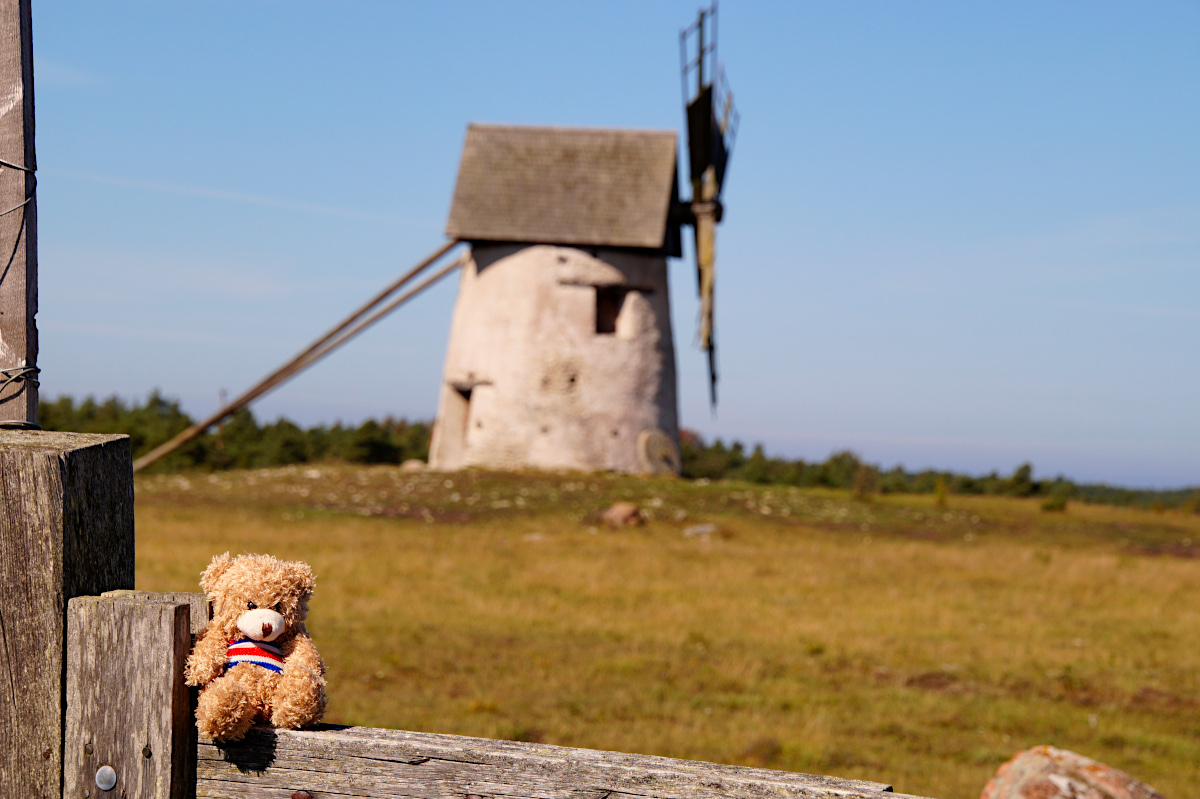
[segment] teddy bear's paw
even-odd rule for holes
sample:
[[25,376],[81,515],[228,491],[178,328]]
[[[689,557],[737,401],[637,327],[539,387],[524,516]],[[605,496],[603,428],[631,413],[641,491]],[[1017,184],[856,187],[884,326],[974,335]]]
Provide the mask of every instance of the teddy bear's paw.
[[220,674],[220,668],[212,668],[207,663],[203,664],[189,660],[185,670],[185,684],[191,687],[202,686],[210,682]]
[[272,705],[271,722],[275,727],[292,729],[317,722],[324,714],[326,702],[325,691],[325,680],[315,670],[302,666],[286,669],[275,691]]
[[200,732],[218,741],[235,741],[244,737],[253,723],[257,709],[250,696],[240,684],[231,679],[223,678],[210,683],[200,694],[196,711],[197,725]]

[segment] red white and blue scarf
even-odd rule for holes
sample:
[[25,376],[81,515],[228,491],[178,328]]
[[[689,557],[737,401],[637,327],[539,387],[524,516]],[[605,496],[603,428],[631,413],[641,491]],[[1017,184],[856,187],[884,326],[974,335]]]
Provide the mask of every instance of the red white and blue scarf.
[[282,672],[284,663],[281,646],[272,642],[258,641],[243,638],[230,642],[228,646],[226,669],[244,663],[250,663],[278,673]]

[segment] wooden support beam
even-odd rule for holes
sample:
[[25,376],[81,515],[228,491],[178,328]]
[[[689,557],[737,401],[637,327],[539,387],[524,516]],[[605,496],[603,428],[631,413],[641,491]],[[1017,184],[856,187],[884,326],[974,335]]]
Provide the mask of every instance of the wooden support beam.
[[69,603],[67,629],[66,710],[63,785],[63,799],[109,796],[127,799],[185,799],[194,761],[195,725],[182,670],[191,647],[192,605],[143,592],[121,592],[115,596],[73,598]]
[[287,799],[294,796],[352,798],[490,799],[497,797],[552,799],[621,799],[631,797],[671,799],[904,799],[880,783],[657,757],[447,735],[352,727],[327,727],[312,732],[255,728],[242,742],[218,745],[202,737],[197,754],[197,799]]
[[34,130],[34,84],[30,0],[0,0],[0,163],[0,240],[0,420],[36,423],[38,404],[37,373],[38,339],[35,317],[37,310],[37,232]]
[[61,796],[65,614],[67,603],[73,597],[134,586],[133,485],[129,439],[125,436],[0,430],[0,796],[57,799]]
[[139,458],[134,464],[134,472],[145,468],[201,435],[207,430],[334,351],[466,262],[466,254],[440,269],[416,286],[389,301],[375,312],[370,311],[459,243],[453,240],[440,248],[290,361],[269,375],[249,390],[202,421],[193,425]]

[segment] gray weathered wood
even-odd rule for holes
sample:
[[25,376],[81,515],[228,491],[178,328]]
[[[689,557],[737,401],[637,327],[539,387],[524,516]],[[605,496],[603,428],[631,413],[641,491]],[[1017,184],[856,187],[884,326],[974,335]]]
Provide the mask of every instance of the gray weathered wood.
[[0,430],[0,797],[55,799],[61,795],[61,760],[65,613],[68,599],[134,585],[133,486],[129,440],[122,436]]
[[190,609],[190,633],[193,638],[206,628],[210,617],[210,604],[206,595],[202,593],[186,592],[154,592],[124,589],[103,592],[103,597],[126,597],[149,601],[172,602],[188,604]]
[[[188,785],[193,723],[183,669],[191,644],[191,608],[188,603],[128,595],[111,597],[78,597],[70,600],[67,625],[66,724],[62,797],[73,799],[91,794],[136,799],[183,799]],[[107,795],[97,791],[96,772],[106,764],[116,771],[116,784]]]
[[[127,597],[148,601],[159,601],[188,604],[189,608],[190,626],[189,647],[194,644],[196,636],[206,628],[210,620],[211,606],[207,596],[203,593],[189,592],[168,592],[162,593],[123,589],[104,592],[103,597]],[[183,777],[184,795],[188,797],[194,796],[196,776],[196,749],[198,732],[194,723],[198,692],[195,688],[187,691],[187,705],[183,714],[186,721],[186,739],[178,750],[183,758]],[[64,793],[64,799],[76,799],[76,797]],[[172,707],[172,714],[179,713],[178,707]]]
[[197,797],[236,799],[286,799],[298,791],[307,791],[314,797],[364,797],[418,799],[467,799],[471,797],[510,797],[526,799],[604,799],[612,795],[677,799],[811,799],[899,797],[886,784],[657,757],[447,735],[362,728],[325,727],[311,732],[254,728],[243,742],[220,745],[202,737],[197,752]]
[[[38,339],[35,318],[37,307],[37,243],[36,198],[21,206],[24,199],[33,197],[36,182],[32,171],[0,166],[0,211],[14,210],[0,217],[0,369],[37,365]],[[35,168],[34,128],[34,84],[30,0],[0,0],[0,159],[20,167]],[[0,420],[37,421],[38,390],[36,380],[17,380],[0,390]]]

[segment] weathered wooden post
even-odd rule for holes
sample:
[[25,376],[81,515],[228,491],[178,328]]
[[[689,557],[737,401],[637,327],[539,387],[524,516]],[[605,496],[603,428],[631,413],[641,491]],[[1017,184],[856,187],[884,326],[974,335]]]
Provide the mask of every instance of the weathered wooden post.
[[34,129],[34,84],[30,0],[0,0],[0,420],[36,424],[38,404],[37,358],[38,340],[35,319],[37,308],[37,237]]
[[134,586],[134,536],[132,460],[129,440],[126,436],[0,430],[0,796],[36,799],[59,799],[61,792],[64,715],[65,610],[69,599]]
[[130,799],[182,799],[195,794],[196,729],[188,690],[184,683],[184,666],[193,635],[207,624],[206,601],[203,594],[162,594],[125,590],[71,599],[68,608],[66,682],[67,699],[62,796],[66,799],[98,799],[109,796]]

